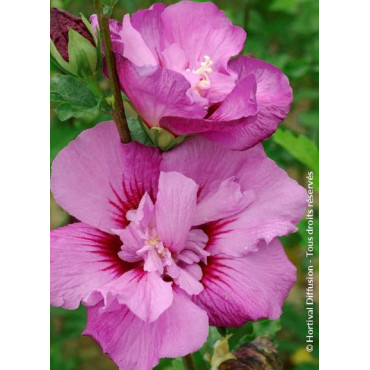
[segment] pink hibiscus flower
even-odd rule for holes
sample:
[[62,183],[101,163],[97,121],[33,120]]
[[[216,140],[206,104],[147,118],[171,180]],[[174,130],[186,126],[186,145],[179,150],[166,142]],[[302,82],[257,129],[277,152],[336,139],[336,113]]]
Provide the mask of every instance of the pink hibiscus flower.
[[[242,51],[247,34],[242,28],[232,25],[230,20],[212,2],[204,3],[184,1],[166,7],[158,2],[147,10],[140,10],[130,17],[127,13],[121,23],[112,19],[110,23],[111,35],[121,86],[148,127],[163,127],[176,136],[199,134],[229,148],[238,149],[246,149],[267,138],[273,133],[289,112],[292,99],[292,92],[287,77],[277,68],[263,61],[245,56],[229,59]],[[98,25],[96,15],[90,19],[95,29]]]
[[166,153],[137,143],[121,144],[113,122],[106,122],[86,131],[59,153],[52,166],[52,191],[57,202],[72,215],[82,221],[51,231],[51,304],[73,310],[82,302],[88,308],[88,322],[84,334],[92,336],[121,369],[149,370],[163,357],[179,357],[198,350],[206,340],[209,324],[219,326],[239,326],[250,320],[279,317],[283,303],[296,278],[296,269],[288,259],[277,237],[293,232],[305,209],[306,192],[271,160],[267,158],[261,144],[244,152],[233,152],[201,137],[191,138],[174,150]]

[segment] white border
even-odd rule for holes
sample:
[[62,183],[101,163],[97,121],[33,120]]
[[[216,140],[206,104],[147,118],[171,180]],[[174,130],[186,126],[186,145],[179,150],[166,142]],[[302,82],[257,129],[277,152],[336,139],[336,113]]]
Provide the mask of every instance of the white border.
[[320,364],[322,369],[364,369],[368,366],[369,300],[370,244],[369,239],[370,223],[369,208],[370,178],[369,174],[370,144],[369,116],[370,100],[369,46],[369,19],[365,1],[321,1],[320,8],[320,222],[321,229],[320,240]]
[[2,3],[0,28],[1,40],[1,116],[0,145],[1,177],[0,187],[1,263],[0,273],[1,289],[1,367],[5,369],[28,369],[32,368],[44,370],[50,368],[49,341],[49,126],[49,3],[45,1],[41,2],[22,0]]

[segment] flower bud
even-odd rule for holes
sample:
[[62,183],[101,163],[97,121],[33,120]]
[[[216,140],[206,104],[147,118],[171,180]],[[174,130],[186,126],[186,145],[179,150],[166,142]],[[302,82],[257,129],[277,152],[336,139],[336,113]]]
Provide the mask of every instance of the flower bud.
[[276,347],[268,337],[259,337],[251,342],[241,346],[240,348],[233,352],[236,358],[237,359],[229,359],[221,363],[218,369],[221,370],[282,370],[282,364]]
[[161,150],[166,151],[181,143],[185,138],[185,136],[180,136],[176,137],[170,133],[170,132],[163,128],[159,127],[153,127],[149,129],[144,125],[146,129],[148,135],[154,144],[161,149]]
[[85,17],[79,18],[65,11],[56,8],[52,8],[51,13],[51,24],[50,29],[51,47],[51,55],[59,66],[67,72],[76,76],[85,77],[91,76],[95,71],[97,67],[97,60],[96,39],[91,26]]

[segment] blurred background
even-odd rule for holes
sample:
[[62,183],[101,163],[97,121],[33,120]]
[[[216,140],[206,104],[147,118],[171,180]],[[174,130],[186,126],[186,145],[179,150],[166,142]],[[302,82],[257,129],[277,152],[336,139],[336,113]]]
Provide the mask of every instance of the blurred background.
[[[281,238],[290,259],[296,265],[298,272],[298,280],[285,303],[281,319],[265,327],[263,334],[270,334],[278,348],[284,369],[301,370],[318,369],[318,235],[318,145],[319,123],[318,83],[319,43],[318,33],[319,19],[318,0],[217,0],[213,2],[228,15],[234,24],[243,27],[247,32],[247,40],[243,53],[269,62],[279,67],[289,77],[294,93],[294,99],[291,112],[275,135],[264,143],[267,154],[303,186],[307,186],[307,171],[314,171],[315,202],[314,237],[314,256],[313,261],[315,274],[314,315],[314,348],[312,353],[306,352],[307,316],[305,304],[305,296],[307,269],[309,260],[304,256],[307,246],[306,220],[301,221],[298,232],[288,237]],[[91,338],[80,336],[86,324],[86,309],[82,307],[74,311],[51,308],[51,370],[108,370],[117,368]],[[51,115],[51,162],[57,153],[83,130],[103,120],[111,118],[98,112],[89,116],[60,122],[52,110]],[[78,16],[81,11],[87,18],[94,13],[93,1],[79,0],[51,0],[51,6],[63,9]],[[146,0],[118,0],[112,17],[120,21],[125,13],[131,13],[150,6],[153,2]],[[51,196],[51,229],[70,223],[70,217],[54,201]],[[181,361],[163,360],[156,369],[171,370],[183,369]],[[199,369],[208,369],[209,365],[202,359],[208,350],[207,345],[195,356]],[[250,324],[234,335],[244,334],[245,339],[254,331],[258,333],[260,329]],[[108,83],[102,78],[100,82],[102,89],[108,89]],[[60,72],[51,63],[51,76]],[[177,1],[162,1],[167,5]]]

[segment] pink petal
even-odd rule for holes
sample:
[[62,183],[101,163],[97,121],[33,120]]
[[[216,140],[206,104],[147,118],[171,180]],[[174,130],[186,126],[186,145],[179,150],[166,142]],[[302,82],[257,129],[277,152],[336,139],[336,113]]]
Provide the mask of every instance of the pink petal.
[[221,73],[214,71],[209,74],[210,85],[210,89],[206,92],[205,97],[209,100],[211,104],[223,101],[226,97],[233,89],[235,85],[235,78],[229,74]]
[[166,39],[166,36],[163,29],[163,24],[161,15],[165,8],[165,4],[157,3],[151,6],[150,9],[146,9],[140,10],[132,14],[131,21],[132,26],[138,31],[153,55],[157,58],[157,63],[161,64],[161,51],[170,45],[169,44]]
[[237,175],[243,191],[248,190],[254,193],[255,199],[244,211],[237,215],[208,225],[206,232],[209,237],[207,250],[213,254],[224,253],[228,255],[239,256],[251,249],[254,249],[259,240],[263,240],[269,244],[275,237],[289,234],[297,230],[296,225],[302,217],[307,205],[306,201],[307,193],[297,182],[289,177],[287,173],[278,167],[275,162],[269,159],[264,152],[262,145],[258,145],[253,148],[245,151],[245,159]]
[[198,186],[194,181],[177,172],[161,172],[159,180],[157,200],[155,206],[157,226],[158,233],[165,246],[172,252],[179,252],[183,247],[189,231],[191,227],[196,207]]
[[116,56],[117,68],[121,87],[125,92],[146,123],[150,126],[158,126],[162,116],[185,116],[197,118],[203,117],[206,113],[204,107],[208,104],[207,100],[202,98],[192,90],[189,82],[179,73],[165,68],[148,66],[139,67],[117,54]]
[[253,191],[256,196],[256,200],[244,211],[242,222],[248,222],[251,227],[261,225],[266,233],[269,228],[272,234],[269,238],[265,238],[266,242],[270,242],[274,237],[284,235],[292,231],[292,230],[277,234],[276,226],[272,224],[285,224],[286,229],[296,229],[293,225],[297,224],[301,219],[307,206],[307,191],[293,179],[272,160],[267,157],[262,145],[258,145],[248,151],[246,160],[238,175],[243,189],[247,189]]
[[109,232],[113,229],[124,228],[128,223],[126,216],[128,210],[137,209],[143,195],[147,192],[154,201],[156,196],[159,173],[159,165],[161,158],[157,149],[144,146],[134,142],[127,144],[121,144],[114,122],[105,122],[97,125],[93,128],[83,132],[65,148],[61,151],[53,162],[52,171],[51,188],[56,201],[69,213],[78,219],[104,231]]
[[135,212],[134,215],[131,213],[131,222],[125,229],[117,230],[116,232],[120,237],[123,243],[122,249],[119,253],[120,258],[126,261],[132,262],[142,260],[142,256],[136,253],[142,248],[143,248],[145,240],[145,233],[154,218],[154,205],[151,199],[146,192],[141,200],[138,209],[134,211],[129,212]]
[[218,181],[218,183],[235,176],[238,172],[245,160],[246,154],[242,152],[235,152],[226,149],[212,142],[200,137],[195,137],[187,140],[179,146],[168,152],[163,153],[163,159],[161,163],[161,171],[177,171],[188,177],[193,179],[199,186],[200,190],[200,194],[198,196],[200,202],[210,191],[214,191],[212,184]]
[[158,64],[156,60],[148,47],[145,43],[139,32],[136,29],[132,27],[129,14],[126,14],[123,19],[122,28],[120,33],[121,39],[124,45],[123,53],[122,55],[138,66],[149,65],[153,66]]
[[145,271],[152,272],[156,271],[162,274],[164,270],[163,267],[163,263],[156,250],[154,249],[150,249],[152,250],[149,250],[146,256],[145,262],[143,267]]
[[142,320],[146,322],[151,322],[157,320],[159,316],[171,306],[173,299],[172,286],[172,282],[166,282],[155,272],[145,272],[138,268],[127,272],[117,279],[110,282],[100,289],[96,290],[87,300],[87,303],[93,304],[95,302],[99,302],[104,298],[105,305],[109,306],[116,298],[118,303],[125,305],[137,316]]
[[[243,127],[249,124],[255,120],[255,116],[257,112],[257,105],[255,100],[256,84],[254,76],[248,76],[237,84],[232,91],[215,111],[208,119],[203,119],[187,117],[177,117],[169,116],[163,117],[160,121],[160,126],[167,129],[176,135],[186,135],[196,133],[200,133],[204,136],[218,142],[225,147],[231,145],[224,145],[223,140],[217,138],[228,137],[230,131],[234,130],[238,127]],[[217,133],[216,137],[213,133]]]
[[186,239],[183,250],[181,252],[178,256],[178,259],[190,265],[201,261],[206,262],[206,259],[209,254],[208,252],[204,250],[208,240],[208,237],[203,230],[197,229],[193,229],[189,231]]
[[117,236],[104,233],[84,223],[76,223],[51,231],[51,260],[50,264],[51,274],[51,305],[70,309],[74,309],[78,307],[81,301],[87,297],[92,291],[101,287],[112,280],[120,276],[134,266],[120,260],[117,254],[119,251],[122,243]]
[[289,84],[288,78],[284,75],[280,69],[264,61],[245,56],[241,56],[233,60],[230,60],[229,65],[229,69],[238,76],[238,81],[242,80],[246,77],[252,75],[255,77],[257,85],[256,97],[259,108],[259,113],[265,116],[271,116],[271,120],[273,117],[283,120],[289,111],[292,100],[292,90]]
[[213,133],[207,136],[207,137],[220,143],[225,146],[235,149],[243,150],[251,147],[272,135],[275,131],[279,123],[283,121],[289,112],[293,96],[291,87],[287,78],[279,69],[266,62],[244,56],[241,56],[229,62],[229,69],[238,75],[238,80],[241,80],[247,76],[252,75],[256,78],[257,84],[257,88],[256,97],[259,110],[255,121],[251,123],[235,128],[226,136],[219,133]]
[[198,281],[200,281],[203,275],[202,270],[199,264],[194,263],[190,265],[186,264],[184,264],[182,268],[184,269],[190,274]]
[[169,131],[174,135],[178,136],[187,135],[200,134],[204,136],[210,136],[214,132],[221,135],[227,135],[235,129],[239,127],[243,127],[256,119],[255,116],[247,117],[226,121],[222,120],[222,121],[213,120],[209,119],[173,116],[165,116],[160,119],[159,126]]
[[122,260],[130,262],[134,262],[142,260],[142,256],[139,256],[136,252],[140,250],[144,246],[144,242],[140,235],[137,232],[137,228],[131,224],[121,231],[120,229],[117,233],[122,241],[123,242],[122,249],[118,254]]
[[251,75],[249,75],[236,84],[234,88],[221,104],[219,108],[210,116],[210,119],[218,121],[225,120],[231,120],[238,119],[244,117],[253,116],[257,113],[258,109],[256,102],[256,89],[257,87],[255,78]]
[[145,232],[147,228],[153,227],[154,223],[153,219],[155,214],[154,211],[154,205],[152,200],[148,194],[149,193],[145,193],[139,204],[139,206],[137,210],[135,210],[135,214],[131,219],[130,221],[136,225],[142,232]]
[[253,192],[251,191],[242,192],[239,183],[234,181],[234,178],[230,178],[221,182],[214,191],[208,194],[198,203],[195,216],[193,222],[193,226],[200,225],[234,215],[240,212],[253,202],[255,197]]
[[162,13],[162,17],[164,32],[170,43],[178,43],[185,52],[189,60],[189,64],[188,68],[193,69],[198,68],[205,55],[209,56],[215,62],[214,67],[218,70],[226,67],[227,62],[231,57],[236,55],[242,50],[246,37],[246,33],[242,28],[232,25],[223,12],[218,9],[212,2],[202,3],[184,1],[169,6],[164,9]]
[[184,71],[186,68],[186,62],[187,64],[186,56],[184,52],[178,44],[174,43],[164,50],[163,49],[162,55],[165,67],[171,69],[177,70],[180,72]]
[[174,281],[174,283],[190,295],[196,295],[200,293],[203,289],[202,284],[196,279],[192,273],[187,271],[185,268],[180,267],[175,264],[171,264],[173,265],[167,266],[167,271],[168,275],[172,277]]
[[93,337],[100,345],[105,353],[109,354],[113,361],[118,365],[120,370],[149,370],[158,364],[160,358],[165,357],[173,358],[183,356],[198,350],[206,340],[208,333],[208,318],[206,313],[192,302],[186,295],[175,291],[172,305],[155,321],[151,323],[147,323],[141,320],[127,308],[123,306],[119,311],[100,312],[101,304],[88,309],[88,321],[84,334]]
[[245,257],[235,258],[219,256],[209,258],[207,265],[203,267],[203,274],[202,283],[205,289],[198,295],[193,298],[194,302],[206,310],[209,316],[211,325],[220,326],[240,326],[250,319],[254,321],[262,318],[277,319],[281,314],[281,308],[285,299],[296,280],[296,268],[288,259],[280,242],[276,238],[270,245],[261,245],[258,251],[250,253]]

